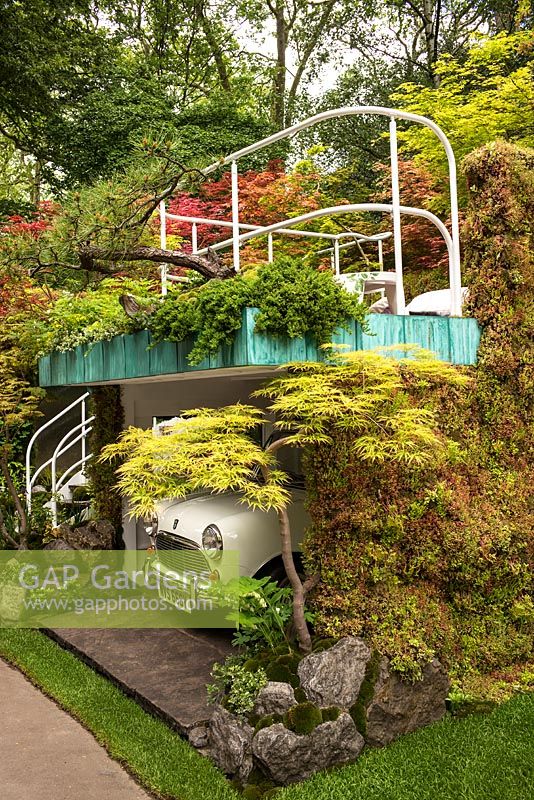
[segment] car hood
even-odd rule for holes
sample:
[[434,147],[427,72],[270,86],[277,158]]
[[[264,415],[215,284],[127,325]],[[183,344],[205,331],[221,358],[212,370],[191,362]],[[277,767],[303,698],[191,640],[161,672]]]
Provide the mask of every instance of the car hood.
[[[162,502],[157,508],[159,530],[171,532],[195,542],[200,545],[202,540],[202,533],[209,524],[216,524],[220,529],[222,534],[229,533],[233,528],[233,520],[237,517],[248,514],[255,514],[264,512],[253,511],[247,504],[242,501],[242,493],[229,492],[220,494],[203,493],[180,500]],[[305,492],[300,489],[290,489],[292,496],[292,503],[303,503]]]

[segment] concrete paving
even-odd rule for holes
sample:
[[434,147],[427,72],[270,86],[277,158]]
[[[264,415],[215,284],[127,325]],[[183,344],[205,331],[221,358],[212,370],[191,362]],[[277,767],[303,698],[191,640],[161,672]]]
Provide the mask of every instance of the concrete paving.
[[206,685],[211,680],[210,673],[214,662],[223,660],[231,651],[231,635],[229,631],[158,629],[60,629],[48,632],[58,643],[74,652],[88,664],[112,680],[127,694],[132,697],[146,710],[159,716],[182,735],[187,735],[189,730],[209,719],[210,709],[207,704]]
[[119,765],[111,759],[90,733],[37,689],[19,672],[0,660],[0,800],[107,800],[150,800],[148,796]]

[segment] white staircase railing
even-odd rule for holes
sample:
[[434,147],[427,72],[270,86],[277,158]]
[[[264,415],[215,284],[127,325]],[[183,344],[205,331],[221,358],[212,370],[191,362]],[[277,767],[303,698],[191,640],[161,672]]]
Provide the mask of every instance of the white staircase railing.
[[[87,452],[87,436],[92,430],[90,423],[94,421],[94,416],[87,417],[87,410],[86,401],[90,394],[86,392],[36,430],[31,438],[27,447],[25,461],[25,486],[27,510],[31,514],[32,504],[32,492],[38,478],[45,469],[50,466],[52,475],[51,496],[50,508],[51,508],[52,523],[55,527],[58,522],[58,509],[57,494],[67,479],[76,469],[81,468],[92,458],[92,454]],[[34,445],[43,432],[79,405],[81,421],[66,433],[55,448],[52,456],[32,472],[31,458]],[[57,460],[79,442],[82,456],[58,477],[57,470]]]

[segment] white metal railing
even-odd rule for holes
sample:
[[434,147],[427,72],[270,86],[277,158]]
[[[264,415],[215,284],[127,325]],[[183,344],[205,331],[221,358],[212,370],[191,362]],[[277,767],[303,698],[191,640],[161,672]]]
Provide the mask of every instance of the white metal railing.
[[[312,238],[332,241],[335,246],[316,251],[316,255],[332,253],[332,266],[336,275],[340,275],[340,251],[364,242],[376,242],[378,246],[378,263],[383,265],[383,241],[391,237],[392,233],[388,231],[370,235],[363,234],[356,231],[347,231],[337,234],[288,228],[277,229],[278,234],[290,237]],[[160,217],[161,241],[166,242],[167,230],[167,220],[173,220],[190,224],[191,230],[192,253],[203,253],[210,249],[215,249],[213,245],[208,248],[198,249],[198,225],[209,225],[213,227],[234,228],[232,221],[172,214],[166,211],[166,205],[162,200],[159,211]],[[274,250],[273,233],[267,233],[268,262],[272,263],[274,259]],[[239,222],[239,229],[245,231],[258,231],[260,236],[263,227],[259,225],[249,224]],[[183,280],[166,272],[162,277],[162,283],[168,281]],[[354,240],[342,246],[339,242],[346,237]],[[233,238],[220,243],[228,246],[233,244]],[[164,292],[162,289],[162,294],[166,294],[166,286]]]
[[[240,244],[256,236],[268,235],[285,227],[332,213],[345,213],[351,210],[366,211],[381,211],[391,214],[393,223],[394,254],[398,313],[405,314],[403,279],[401,215],[406,214],[423,217],[433,222],[441,232],[446,242],[449,255],[449,275],[451,294],[451,315],[461,317],[461,277],[456,162],[450,142],[439,126],[430,119],[410,112],[378,106],[356,106],[335,109],[318,114],[235,152],[203,169],[203,174],[208,175],[225,165],[231,164],[232,208],[232,237],[223,243],[219,243],[210,249],[219,249],[231,245],[233,253],[233,264],[236,271],[240,270]],[[250,154],[296,134],[326,120],[357,115],[362,116],[383,116],[389,118],[390,164],[391,168],[391,204],[360,204],[344,206],[342,211],[335,207],[286,220],[275,226],[263,226],[256,231],[241,233],[243,228],[239,220],[238,160]],[[424,209],[402,206],[400,200],[397,137],[397,120],[412,122],[425,126],[434,132],[443,146],[447,157],[449,176],[451,231],[449,231],[442,221]],[[167,268],[162,267],[162,291],[166,291],[164,276]],[[165,208],[159,212],[164,216]],[[196,252],[204,253],[205,249]]]
[[[76,469],[84,466],[87,461],[92,458],[92,454],[87,452],[87,436],[92,429],[90,423],[94,421],[95,416],[87,417],[86,401],[90,394],[86,392],[60,412],[37,429],[31,438],[27,447],[25,461],[25,483],[26,501],[28,512],[31,513],[32,503],[32,491],[40,474],[50,465],[52,474],[51,501],[52,522],[55,527],[57,524],[57,493],[64,484],[66,479]],[[31,459],[33,446],[40,436],[46,430],[76,407],[80,405],[80,423],[71,428],[62,438],[50,458],[38,467],[32,474]],[[80,442],[81,457],[58,478],[57,471],[57,462],[60,457]],[[72,440],[72,436],[79,431],[78,435]]]

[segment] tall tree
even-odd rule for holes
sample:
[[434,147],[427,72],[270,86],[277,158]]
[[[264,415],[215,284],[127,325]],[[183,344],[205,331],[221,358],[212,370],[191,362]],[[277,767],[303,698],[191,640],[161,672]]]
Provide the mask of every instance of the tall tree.
[[435,85],[439,85],[439,74],[435,68],[438,59],[446,53],[460,59],[465,55],[471,36],[477,32],[510,32],[529,25],[532,18],[532,0],[506,0],[382,0],[367,22],[361,18],[356,19],[350,34],[352,46],[367,60],[372,61],[377,57],[385,57],[390,61],[396,61],[401,65],[407,79]]
[[268,33],[267,42],[272,45],[272,56],[265,56],[270,64],[271,85],[269,93],[271,119],[277,128],[282,128],[294,121],[297,105],[298,95],[302,90],[306,80],[316,75],[319,69],[339,53],[338,38],[350,18],[355,12],[354,5],[345,0],[262,0],[252,5],[236,6],[237,19],[246,21],[255,33],[265,36],[265,32],[273,29],[272,39]]

